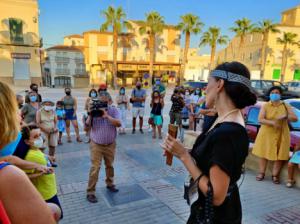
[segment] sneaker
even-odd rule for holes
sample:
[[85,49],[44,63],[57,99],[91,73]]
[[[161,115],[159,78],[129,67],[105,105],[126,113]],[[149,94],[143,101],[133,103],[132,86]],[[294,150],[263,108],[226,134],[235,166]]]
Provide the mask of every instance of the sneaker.
[[152,128],[150,126],[148,130],[149,133],[152,132]]
[[96,196],[94,195],[87,195],[87,200],[91,203],[97,203],[98,201]]
[[288,188],[292,188],[294,186],[295,182],[295,181],[292,180],[288,180],[286,184],[287,189]]
[[143,129],[140,129],[140,133],[143,134],[144,134]]
[[119,190],[114,186],[116,185],[111,185],[113,186],[108,186],[106,187],[109,191],[113,193],[117,193]]
[[132,132],[132,134],[135,134],[135,129],[133,129]]

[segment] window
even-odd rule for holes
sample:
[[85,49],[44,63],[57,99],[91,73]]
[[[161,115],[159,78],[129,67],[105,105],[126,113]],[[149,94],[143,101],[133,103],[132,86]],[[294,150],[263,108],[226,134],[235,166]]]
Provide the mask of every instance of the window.
[[281,70],[279,69],[273,69],[273,77],[271,78],[275,79],[279,79],[280,77]]
[[69,65],[64,63],[63,66],[63,68],[67,68],[68,66]]
[[261,82],[259,81],[251,81],[251,86],[256,89],[261,89]]
[[300,70],[298,69],[297,68],[294,72],[294,80],[300,80]]
[[57,68],[61,68],[62,66],[62,64],[61,63],[57,63]]
[[24,44],[23,31],[23,24],[22,20],[18,19],[10,18],[9,21],[10,37],[11,43],[18,44]]
[[260,109],[256,107],[251,107],[253,108],[250,108],[248,113],[247,120],[247,124],[258,125],[259,125],[258,117],[259,115]]

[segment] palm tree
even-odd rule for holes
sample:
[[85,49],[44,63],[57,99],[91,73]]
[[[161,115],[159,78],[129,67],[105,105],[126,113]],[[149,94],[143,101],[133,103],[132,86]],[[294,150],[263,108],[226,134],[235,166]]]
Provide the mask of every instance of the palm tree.
[[252,25],[250,20],[246,18],[241,18],[243,19],[236,20],[235,23],[236,26],[229,29],[236,34],[236,36],[240,37],[240,39],[238,51],[238,59],[242,60],[241,48],[242,49],[244,45],[245,36],[248,34],[253,32],[254,25],[253,24]]
[[280,30],[276,27],[279,25],[274,23],[270,20],[263,20],[263,21],[258,23],[258,24],[254,29],[253,31],[259,33],[261,33],[263,37],[262,41],[261,60],[261,69],[260,76],[262,80],[264,76],[265,65],[268,52],[266,52],[267,43],[268,41],[268,37],[269,33],[280,33]]
[[277,43],[282,44],[283,46],[282,55],[281,72],[281,77],[280,79],[282,83],[284,80],[284,76],[286,71],[288,56],[289,58],[289,45],[299,45],[299,44],[296,40],[296,39],[298,35],[294,33],[288,32],[284,32],[282,38],[277,38]]
[[113,65],[112,70],[113,68],[112,84],[113,88],[117,88],[117,59],[118,41],[118,37],[121,32],[122,32],[123,28],[131,29],[132,27],[130,23],[126,21],[125,22],[126,15],[123,10],[122,7],[115,8],[111,6],[109,6],[106,10],[101,12],[105,18],[105,22],[101,25],[100,31],[107,31],[109,27],[112,27],[113,33]]
[[162,17],[159,13],[155,11],[152,11],[147,14],[146,15],[146,20],[141,22],[141,27],[140,25],[139,31],[141,35],[147,34],[148,35],[150,58],[149,65],[150,69],[149,74],[150,72],[150,79],[152,84],[154,83],[153,70],[153,66],[155,59],[156,38],[157,36],[162,33],[165,26],[164,17]]
[[179,78],[180,84],[182,84],[184,76],[185,68],[187,61],[187,56],[190,44],[190,38],[191,34],[197,34],[201,32],[201,29],[204,25],[200,20],[198,16],[189,13],[180,17],[181,19],[180,23],[177,26],[177,28],[181,30],[185,35],[185,44],[184,53],[181,70],[180,73],[180,80]]
[[228,37],[225,35],[221,35],[220,30],[220,28],[216,27],[209,27],[208,31],[204,32],[200,40],[200,46],[207,45],[209,45],[211,49],[211,53],[210,64],[209,70],[211,70],[213,67],[215,55],[217,44],[223,45],[221,44],[227,44],[228,40]]

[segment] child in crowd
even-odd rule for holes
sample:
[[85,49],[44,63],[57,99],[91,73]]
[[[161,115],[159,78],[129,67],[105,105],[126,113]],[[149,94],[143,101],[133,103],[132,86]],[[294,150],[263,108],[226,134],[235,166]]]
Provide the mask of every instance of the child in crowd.
[[[22,136],[24,140],[25,144],[29,145],[29,150],[25,158],[26,161],[34,162],[35,163],[46,166],[51,167],[51,157],[46,155],[39,149],[43,147],[43,140],[41,136],[41,131],[39,127],[35,125],[30,125],[22,127]],[[48,203],[53,203],[57,205],[61,209],[61,214],[60,218],[62,219],[63,215],[61,206],[57,195],[56,178],[54,173],[53,168],[48,168],[49,173],[38,172],[35,170],[25,170],[31,180],[33,184],[40,193],[44,200]]]
[[58,143],[60,145],[62,145],[62,136],[63,132],[65,132],[66,123],[65,122],[65,117],[66,113],[63,106],[63,101],[57,101],[56,106],[56,111],[57,121],[58,119],[57,123],[57,127],[59,132],[59,136]]
[[[294,177],[294,173],[296,166],[297,168],[297,165],[300,170],[300,165],[299,163],[297,164],[290,161],[288,163],[288,180],[286,184],[286,187],[291,188],[293,187],[296,182],[295,183]],[[300,145],[296,145],[298,146],[296,147],[294,152],[292,156],[293,157],[295,153],[300,154]],[[300,155],[299,156],[300,158]]]

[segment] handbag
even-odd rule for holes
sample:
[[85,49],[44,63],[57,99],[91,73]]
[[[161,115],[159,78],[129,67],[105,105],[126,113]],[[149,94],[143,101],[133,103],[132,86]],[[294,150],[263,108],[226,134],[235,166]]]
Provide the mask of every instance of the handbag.
[[148,122],[149,125],[154,125],[154,119],[151,117],[149,117]]
[[[197,224],[213,224],[214,216],[213,195],[213,188],[210,181],[208,181],[208,190],[206,194],[204,207],[198,207],[196,211],[194,223]],[[193,200],[192,197],[193,196],[198,195],[198,183],[200,178],[199,178],[193,182],[192,178],[187,182],[185,182],[184,187],[184,199],[186,199],[188,204],[191,205],[196,200]]]

